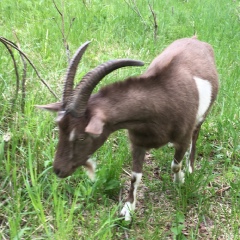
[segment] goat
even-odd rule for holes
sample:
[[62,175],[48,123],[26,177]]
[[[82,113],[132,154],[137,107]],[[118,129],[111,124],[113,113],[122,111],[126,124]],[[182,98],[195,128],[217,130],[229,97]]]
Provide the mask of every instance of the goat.
[[111,133],[120,129],[127,129],[129,136],[133,158],[131,184],[128,198],[120,214],[127,220],[131,220],[131,213],[135,209],[137,189],[142,177],[142,169],[146,151],[152,148],[158,148],[171,142],[176,150],[171,165],[175,182],[184,182],[184,173],[182,169],[182,159],[190,146],[190,154],[187,160],[187,170],[191,173],[194,169],[194,159],[197,140],[200,128],[206,117],[212,104],[216,98],[219,86],[213,51],[212,47],[207,43],[200,41],[195,37],[176,40],[163,51],[160,55],[156,57],[145,72],[137,77],[130,77],[124,81],[116,82],[101,88],[96,94],[91,93],[102,78],[114,70],[126,66],[142,66],[144,62],[125,59],[113,60],[100,65],[86,74],[74,90],[73,83],[77,67],[83,54],[89,43],[88,41],[80,47],[75,54],[70,64],[66,75],[62,101],[40,106],[40,108],[58,112],[57,122],[59,129],[59,140],[53,165],[57,177],[64,178],[70,175],[80,166],[84,166],[93,177],[95,168],[94,163],[90,160],[90,156],[103,145]]

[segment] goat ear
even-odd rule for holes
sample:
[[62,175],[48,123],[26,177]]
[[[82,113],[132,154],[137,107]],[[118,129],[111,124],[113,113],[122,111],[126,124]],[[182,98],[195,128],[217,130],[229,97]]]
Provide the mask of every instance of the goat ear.
[[35,107],[46,110],[56,112],[60,111],[62,106],[62,102],[54,102],[56,103],[52,103],[45,105],[35,105]]
[[93,116],[90,120],[90,121],[85,129],[85,132],[88,133],[94,137],[97,137],[102,133],[103,129],[104,123],[99,117],[95,116]]

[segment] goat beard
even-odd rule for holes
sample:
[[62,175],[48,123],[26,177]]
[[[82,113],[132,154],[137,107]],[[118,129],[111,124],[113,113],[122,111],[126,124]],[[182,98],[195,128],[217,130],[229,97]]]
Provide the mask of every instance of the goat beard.
[[87,172],[88,177],[93,181],[95,180],[95,173],[96,167],[96,163],[93,159],[89,158],[84,166]]

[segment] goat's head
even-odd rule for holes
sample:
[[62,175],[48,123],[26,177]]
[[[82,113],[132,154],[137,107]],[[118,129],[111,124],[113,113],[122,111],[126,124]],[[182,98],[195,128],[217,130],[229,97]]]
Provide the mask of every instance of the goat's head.
[[109,133],[103,132],[104,126],[104,119],[93,116],[87,112],[87,107],[88,101],[94,88],[104,76],[116,69],[127,66],[142,66],[144,62],[127,59],[122,59],[112,60],[100,65],[86,74],[81,81],[76,87],[75,89],[73,88],[77,67],[85,50],[90,42],[85,42],[76,52],[69,65],[65,80],[62,102],[53,103],[46,105],[36,106],[44,109],[57,112],[58,113],[57,122],[59,129],[59,140],[53,166],[56,175],[63,178],[70,175],[80,166],[85,166],[88,170],[92,171],[93,165],[88,160],[91,154],[92,154],[103,144]]

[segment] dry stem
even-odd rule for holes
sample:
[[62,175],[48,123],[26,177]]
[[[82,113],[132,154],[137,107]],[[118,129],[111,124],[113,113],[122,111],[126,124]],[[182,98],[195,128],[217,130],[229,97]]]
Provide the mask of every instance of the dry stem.
[[32,67],[36,73],[41,82],[47,87],[50,92],[54,95],[56,99],[60,99],[57,96],[49,86],[45,80],[41,77],[33,63],[31,61],[24,52],[17,47],[14,43],[7,39],[3,37],[0,37],[0,41],[6,46],[6,44],[12,47],[18,51],[29,63]]

